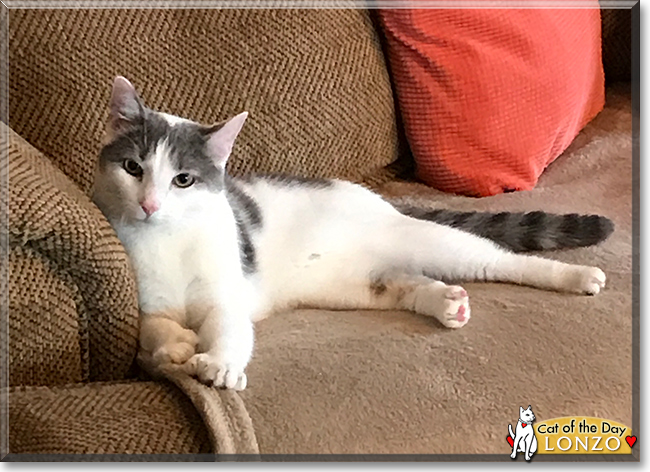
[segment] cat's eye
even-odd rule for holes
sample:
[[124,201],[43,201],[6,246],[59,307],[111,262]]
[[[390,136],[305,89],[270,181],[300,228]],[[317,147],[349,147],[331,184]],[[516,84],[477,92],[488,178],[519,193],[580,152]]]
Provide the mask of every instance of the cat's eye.
[[135,161],[131,159],[127,159],[123,162],[123,166],[126,172],[136,177],[140,177],[142,175],[143,171],[141,166]]
[[176,175],[173,180],[173,184],[180,188],[185,188],[189,187],[195,183],[195,178],[186,173]]

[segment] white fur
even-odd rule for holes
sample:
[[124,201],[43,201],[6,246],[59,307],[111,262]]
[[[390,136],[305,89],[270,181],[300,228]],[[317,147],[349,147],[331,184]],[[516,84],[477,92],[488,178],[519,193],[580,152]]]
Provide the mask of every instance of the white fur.
[[186,123],[190,122],[191,121],[184,118],[169,114],[161,112],[158,112],[161,117],[162,117],[172,126],[177,124]]
[[[374,193],[354,184],[338,181],[328,188],[284,186],[259,180],[243,186],[262,208],[263,227],[253,237],[258,259],[258,272],[254,278],[244,278],[240,265],[234,217],[224,196],[184,189],[173,189],[167,193],[156,221],[114,225],[137,269],[142,315],[185,312],[185,318],[178,319],[178,326],[198,332],[198,354],[187,365],[187,369],[207,382],[242,388],[245,383],[244,369],[251,356],[253,340],[251,320],[261,319],[277,310],[300,306],[345,309],[406,309],[432,316],[449,328],[461,328],[470,318],[468,299],[462,288],[422,276],[423,272],[445,280],[486,280],[518,283],[547,289],[593,294],[598,293],[605,282],[605,275],[597,268],[570,265],[537,257],[513,254],[484,239],[449,227],[405,217]],[[377,294],[369,287],[374,279],[385,286],[383,293]],[[176,358],[183,363],[194,353],[183,347],[189,354]],[[156,349],[174,350],[174,346],[163,344]]]
[[[261,180],[245,187],[261,204],[265,225],[255,240],[258,249],[263,307],[270,312],[275,308],[300,304],[322,307],[357,308],[387,308],[382,297],[375,297],[368,293],[368,281],[374,278],[393,280],[399,275],[400,284],[413,287],[435,283],[433,279],[420,277],[423,272],[444,280],[486,280],[519,283],[547,289],[594,294],[598,293],[605,280],[600,269],[565,264],[537,257],[510,253],[492,242],[453,228],[404,216],[377,195],[362,187],[346,182],[338,181],[330,188],[281,187]],[[414,305],[403,307],[418,311]]]
[[[224,195],[205,192],[203,199],[203,211],[192,211],[190,217],[173,218],[167,215],[159,221],[135,221],[125,224],[116,224],[115,228],[130,256],[137,275],[141,316],[141,361],[156,364],[171,362],[181,365],[192,358],[192,372],[206,382],[213,381],[219,386],[236,387],[245,385],[244,368],[249,362],[253,346],[253,331],[251,319],[256,310],[253,282],[244,277],[240,264],[234,216]],[[206,356],[210,356],[212,373],[203,372]],[[195,340],[185,330],[197,333]],[[193,357],[196,351],[205,354]],[[219,382],[216,374],[224,377]]]
[[[346,309],[405,309],[432,316],[448,328],[460,328],[471,318],[467,294],[461,287],[447,285],[439,280],[484,280],[508,282],[577,293],[597,294],[605,284],[605,275],[600,269],[561,263],[537,257],[510,253],[492,242],[449,227],[404,216],[377,195],[353,183],[337,181],[327,188],[284,184],[257,179],[241,185],[261,208],[263,226],[252,234],[257,257],[257,273],[247,277],[241,268],[235,217],[224,194],[211,192],[198,186],[181,189],[170,185],[175,173],[168,158],[169,150],[164,141],[143,164],[144,176],[141,182],[129,175],[117,164],[109,164],[98,172],[94,199],[111,221],[130,256],[137,275],[141,316],[140,361],[152,372],[176,366],[210,384],[240,389],[246,386],[245,368],[253,352],[253,322],[278,310],[300,306]],[[160,210],[147,219],[138,202],[152,191],[160,204]],[[224,127],[228,139],[233,141],[246,116],[239,115],[232,128]],[[217,145],[223,154],[214,158],[217,164],[224,162],[223,153],[229,153],[233,142]],[[179,122],[165,115],[170,123]]]

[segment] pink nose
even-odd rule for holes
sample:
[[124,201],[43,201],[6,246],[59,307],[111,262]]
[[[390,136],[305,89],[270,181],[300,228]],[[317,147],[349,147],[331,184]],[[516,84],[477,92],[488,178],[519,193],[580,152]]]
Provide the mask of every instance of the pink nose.
[[140,203],[141,207],[147,216],[149,217],[159,209],[159,206],[158,202],[150,200],[146,200],[141,202]]

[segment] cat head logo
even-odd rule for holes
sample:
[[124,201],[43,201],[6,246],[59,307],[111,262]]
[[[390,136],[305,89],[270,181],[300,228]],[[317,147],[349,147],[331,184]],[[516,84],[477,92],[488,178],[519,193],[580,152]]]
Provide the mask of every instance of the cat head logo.
[[511,458],[516,460],[518,452],[523,452],[526,461],[530,461],[533,455],[537,450],[537,440],[534,429],[532,424],[535,420],[535,416],[530,405],[525,409],[520,406],[519,417],[514,433],[512,426],[508,424],[509,435],[506,439],[512,448]]

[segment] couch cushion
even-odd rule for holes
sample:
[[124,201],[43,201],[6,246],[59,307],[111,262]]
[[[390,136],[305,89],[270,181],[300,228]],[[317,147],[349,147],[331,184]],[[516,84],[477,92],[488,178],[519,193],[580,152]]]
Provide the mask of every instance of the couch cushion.
[[337,177],[360,180],[395,160],[398,150],[394,105],[389,77],[380,44],[367,10],[196,10],[181,9],[107,10],[27,10],[13,9],[9,12],[10,100],[10,123],[13,129],[46,154],[85,191],[89,191],[107,115],[111,85],[115,75],[124,75],[136,85],[148,105],[209,124],[248,109],[250,115],[228,167],[235,175],[250,171],[295,173],[299,175]]
[[507,191],[532,189],[545,167],[563,152],[586,123],[602,109],[604,101],[604,82],[601,58],[600,14],[598,9],[566,10],[467,10],[397,10],[380,11],[388,40],[391,63],[408,139],[416,161],[418,176],[426,183],[444,191],[476,196],[493,195]]

